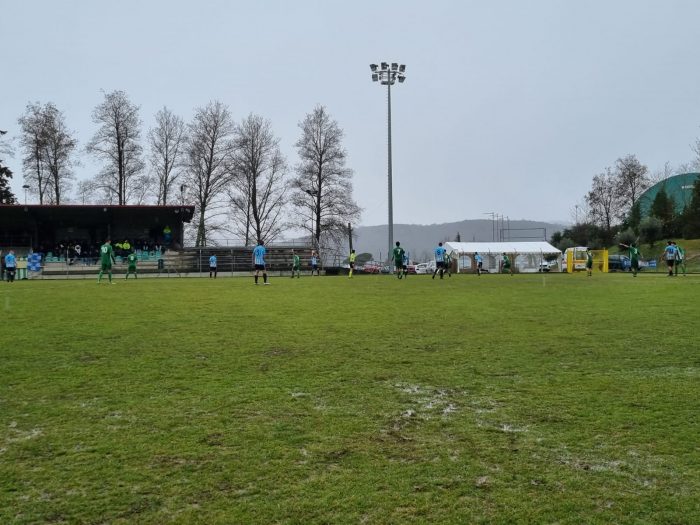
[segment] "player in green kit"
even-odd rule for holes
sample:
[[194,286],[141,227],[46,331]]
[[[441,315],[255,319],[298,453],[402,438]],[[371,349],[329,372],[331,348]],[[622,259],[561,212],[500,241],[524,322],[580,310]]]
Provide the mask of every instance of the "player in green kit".
[[506,253],[504,252],[502,256],[502,272],[504,273],[508,273],[512,276],[513,275],[513,271],[510,259]]
[[292,268],[291,277],[293,280],[295,272],[297,273],[297,278],[300,278],[300,257],[296,254],[294,250],[292,250]]
[[402,279],[406,271],[403,263],[404,255],[404,249],[400,247],[400,243],[401,242],[397,241],[393,250],[391,259],[392,258],[396,266],[396,270],[398,279]]
[[635,242],[628,245],[621,243],[620,246],[629,250],[629,255],[632,273],[635,278],[639,269],[639,259],[641,255],[640,250],[635,246]]
[[127,257],[128,267],[125,279],[127,279],[130,274],[134,274],[134,278],[138,278],[136,267],[138,258],[135,252],[131,252]]
[[676,248],[676,259],[674,267],[674,271],[676,276],[678,275],[678,268],[681,267],[683,276],[686,276],[685,251],[683,248],[674,241],[673,243]]
[[590,278],[592,276],[593,258],[592,252],[589,250],[587,250],[586,255],[586,266],[587,274]]
[[114,252],[111,244],[111,240],[107,239],[100,249],[101,269],[97,280],[98,284],[101,282],[101,279],[104,272],[107,270],[110,284],[115,284],[112,280],[112,265],[115,261]]

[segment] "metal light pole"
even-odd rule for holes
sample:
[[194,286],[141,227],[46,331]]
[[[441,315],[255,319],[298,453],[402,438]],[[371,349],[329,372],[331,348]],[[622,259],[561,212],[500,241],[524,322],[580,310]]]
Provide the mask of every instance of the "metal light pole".
[[388,140],[388,250],[387,255],[389,258],[393,248],[393,204],[392,181],[392,150],[391,127],[391,87],[397,81],[402,84],[406,79],[405,72],[406,66],[404,64],[381,62],[381,65],[374,64],[370,64],[372,80],[387,86],[387,92],[388,110],[387,114]]
[[26,184],[21,187],[24,189],[24,203],[26,206],[27,202],[27,191],[30,187],[30,186]]

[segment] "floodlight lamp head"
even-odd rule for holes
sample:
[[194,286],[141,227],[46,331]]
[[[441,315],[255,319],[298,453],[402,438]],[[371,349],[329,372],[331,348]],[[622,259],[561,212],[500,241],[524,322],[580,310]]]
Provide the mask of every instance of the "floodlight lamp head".
[[394,71],[398,70],[398,63],[392,63],[391,65],[391,69]]
[[406,77],[403,75],[399,75],[398,78],[399,83],[403,83],[405,81]]
[[372,72],[376,72],[378,67],[378,65],[376,64],[370,64],[370,67]]
[[383,70],[387,70],[389,66],[388,63],[384,62],[382,62],[381,65],[381,69]]
[[374,73],[373,73],[372,76],[372,80],[376,82],[376,80],[377,82],[379,77],[378,74]]
[[403,73],[403,71],[404,73],[406,68],[405,64],[401,64],[399,67],[399,72]]

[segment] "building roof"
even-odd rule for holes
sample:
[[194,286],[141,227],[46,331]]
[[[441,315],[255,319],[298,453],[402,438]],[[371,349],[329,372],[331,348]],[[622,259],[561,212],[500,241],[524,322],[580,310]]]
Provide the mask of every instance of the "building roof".
[[694,183],[700,178],[700,173],[684,173],[667,178],[655,184],[646,190],[639,198],[641,215],[644,216],[648,215],[652,205],[659,191],[663,188],[669,197],[673,199],[676,213],[681,213],[690,202],[692,197]]
[[478,252],[482,254],[497,253],[514,253],[523,254],[527,253],[546,254],[561,254],[562,252],[547,242],[543,241],[531,242],[514,242],[506,241],[504,242],[446,242],[445,247],[448,252],[453,252],[469,254]]

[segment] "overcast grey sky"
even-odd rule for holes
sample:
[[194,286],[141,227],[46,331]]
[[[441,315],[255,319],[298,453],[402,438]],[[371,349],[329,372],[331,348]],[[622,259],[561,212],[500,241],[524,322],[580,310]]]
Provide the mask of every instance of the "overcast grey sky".
[[[141,109],[144,137],[156,111],[165,104],[188,121],[195,108],[217,98],[228,105],[237,120],[253,111],[271,120],[291,166],[296,162],[297,123],[318,103],[325,105],[344,130],[357,201],[364,209],[362,225],[386,224],[386,88],[371,82],[369,63],[393,60],[407,65],[407,82],[392,89],[395,223],[436,223],[482,217],[492,210],[517,219],[570,220],[572,207],[581,201],[594,176],[623,155],[633,153],[653,171],[693,159],[689,145],[700,135],[700,69],[698,65],[700,2],[644,0],[567,2],[562,0],[504,1],[281,1],[139,0],[102,1],[0,0],[0,127],[17,136],[17,121],[28,101],[54,102],[64,113],[83,147],[96,129],[89,115],[103,97],[101,91],[124,90]],[[19,155],[7,162],[17,174],[12,185],[17,197],[23,198]],[[86,157],[76,176],[86,179],[95,173],[96,165]]]

